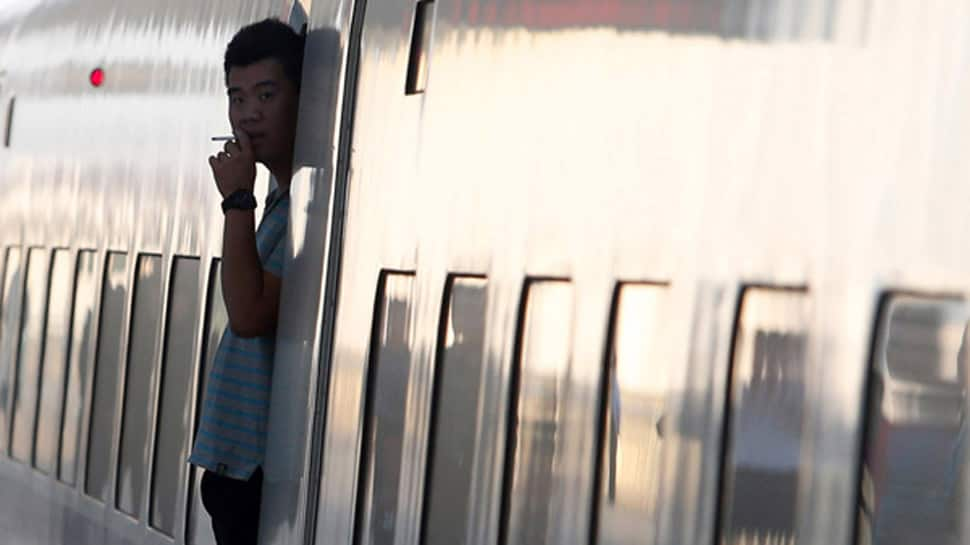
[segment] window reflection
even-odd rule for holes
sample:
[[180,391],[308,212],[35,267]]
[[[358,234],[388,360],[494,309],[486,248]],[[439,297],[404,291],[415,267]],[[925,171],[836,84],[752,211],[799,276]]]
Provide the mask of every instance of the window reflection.
[[121,362],[121,342],[125,317],[125,306],[128,294],[127,253],[109,253],[103,279],[97,347],[87,449],[86,467],[84,485],[85,493],[103,502],[107,500],[111,482],[111,448],[113,441],[113,430],[118,401],[117,391]]
[[727,450],[725,454],[720,543],[724,545],[746,545],[765,543],[783,545],[795,542],[799,472],[804,436],[802,432],[805,404],[807,298],[804,292],[789,290],[748,289],[745,293],[739,319],[732,370]]
[[11,456],[27,465],[33,462],[33,448],[40,378],[42,345],[47,297],[49,259],[45,250],[33,248],[28,251],[26,279],[26,289],[23,296],[23,312],[21,324],[11,428]]
[[78,255],[71,330],[70,355],[64,406],[63,427],[61,431],[61,443],[59,477],[62,481],[72,485],[76,482],[80,435],[83,411],[85,406],[93,359],[92,349],[95,331],[93,324],[97,299],[98,277],[96,253],[92,251],[81,251]]
[[568,369],[571,352],[571,332],[573,305],[572,286],[568,282],[546,281],[530,284],[524,322],[521,326],[520,383],[514,434],[515,451],[511,471],[511,489],[506,492],[509,496],[507,543],[526,545],[546,542],[550,518],[555,515],[550,511],[555,475],[555,465],[562,406],[562,388]]
[[382,278],[383,286],[375,323],[377,327],[373,341],[368,382],[368,392],[364,444],[364,471],[361,489],[364,505],[356,542],[367,545],[393,545],[397,529],[398,502],[406,419],[406,406],[411,360],[411,316],[413,301],[412,290],[413,276],[400,274],[388,274]]
[[428,488],[430,492],[423,532],[425,545],[450,545],[465,542],[474,456],[477,446],[477,415],[484,349],[486,297],[486,280],[474,278],[457,278],[452,281],[443,339],[439,340],[441,351],[437,364],[435,384],[434,418],[430,441]]
[[[205,318],[205,337],[202,351],[203,357],[196,372],[198,386],[193,393],[195,397],[195,408],[201,406],[203,394],[206,389],[206,384],[220,340],[228,324],[228,316],[224,301],[220,279],[221,261],[214,260],[210,269]],[[189,497],[187,501],[186,530],[185,542],[189,545],[216,545],[210,519],[202,504],[200,487],[203,470],[196,466],[190,466]],[[201,411],[196,409],[191,431],[193,440],[197,430]]]
[[155,405],[152,385],[157,381],[156,349],[160,330],[163,280],[162,261],[160,256],[143,255],[138,258],[137,272],[128,346],[121,434],[117,475],[116,507],[134,517],[139,517],[142,511],[148,459],[148,434]]
[[169,304],[164,346],[155,443],[152,468],[153,472],[150,508],[150,524],[170,537],[175,535],[175,514],[187,466],[184,461],[188,453],[188,440],[191,434],[190,389],[194,370],[195,340],[200,302],[199,283],[200,263],[199,259],[176,257],[174,262],[170,284]]
[[73,268],[74,260],[67,250],[55,250],[52,262],[47,302],[47,319],[41,371],[41,393],[38,410],[38,419],[35,446],[35,466],[44,473],[54,474],[56,469],[61,428],[66,380],[66,369],[70,339],[71,307],[67,302],[71,300],[71,293],[74,282]]
[[9,447],[8,443],[11,423],[10,406],[13,397],[15,373],[14,363],[19,342],[18,336],[23,290],[23,283],[24,268],[20,248],[8,248],[3,280],[2,307],[0,317],[0,384],[0,453],[7,454]]
[[859,517],[859,543],[885,545],[928,543],[945,545],[966,543],[969,538],[965,510],[967,467],[967,388],[968,344],[967,332],[970,310],[964,302],[900,297],[894,297],[884,308],[872,368]]
[[602,457],[602,480],[597,543],[604,545],[646,545],[654,542],[660,505],[661,491],[660,459],[663,438],[661,433],[668,386],[669,362],[659,359],[656,352],[659,331],[658,314],[664,291],[664,287],[645,285],[627,285],[620,290],[614,318],[614,329],[608,374],[607,404]]

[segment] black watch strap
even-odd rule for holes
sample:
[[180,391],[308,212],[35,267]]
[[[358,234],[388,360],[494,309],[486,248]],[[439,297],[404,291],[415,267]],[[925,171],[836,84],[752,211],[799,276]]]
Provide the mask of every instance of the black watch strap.
[[244,189],[238,189],[229,195],[223,200],[221,205],[224,213],[232,209],[249,210],[254,210],[257,206],[257,202],[255,197],[252,192]]

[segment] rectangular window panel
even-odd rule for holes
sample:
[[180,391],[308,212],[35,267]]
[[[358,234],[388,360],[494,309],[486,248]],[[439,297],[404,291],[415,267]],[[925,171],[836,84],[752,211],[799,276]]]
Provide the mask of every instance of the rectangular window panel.
[[721,504],[721,524],[719,542],[724,545],[746,545],[750,543],[789,543],[795,536],[799,474],[804,435],[802,431],[805,408],[805,389],[808,312],[808,298],[804,291],[758,288],[745,291],[735,334],[734,357],[732,366]]
[[121,369],[121,344],[128,293],[127,253],[109,253],[103,280],[94,385],[88,440],[85,486],[85,493],[102,501],[107,501],[111,485],[113,432],[118,403],[118,379]]
[[657,353],[657,345],[661,331],[660,307],[664,296],[664,286],[630,284],[620,287],[615,304],[608,365],[604,379],[604,415],[602,433],[597,544],[606,545],[646,545],[653,542],[662,505],[659,486],[662,478],[660,461],[663,442],[662,426],[665,416],[668,382],[672,364]]
[[17,360],[17,355],[22,304],[24,274],[21,249],[10,247],[7,251],[3,282],[2,307],[2,315],[0,315],[0,453],[7,454],[9,450],[11,404],[13,400],[15,373],[16,367],[12,364]]
[[355,542],[361,545],[393,545],[396,531],[399,489],[405,427],[406,403],[411,361],[411,318],[413,303],[413,276],[401,274],[387,274],[382,277],[382,285],[374,318],[368,371],[362,461],[359,491],[359,508]]
[[573,307],[573,286],[566,281],[541,281],[529,283],[523,318],[519,325],[519,351],[513,379],[513,394],[518,380],[518,399],[514,402],[513,421],[509,431],[509,452],[506,464],[505,517],[505,543],[512,545],[530,545],[547,542],[547,532],[554,513],[550,511],[550,498],[557,476],[554,471],[563,390],[572,352],[571,334]]
[[427,499],[422,542],[428,545],[449,545],[466,542],[466,535],[473,463],[477,440],[476,425],[484,351],[484,342],[487,283],[485,279],[457,277],[451,280],[439,335],[433,399],[426,495]]
[[56,470],[61,432],[68,352],[70,337],[72,289],[74,282],[74,260],[68,250],[56,250],[53,255],[47,309],[48,314],[45,334],[43,366],[35,452],[35,466],[44,473],[53,475]]
[[917,543],[958,544],[970,542],[970,526],[967,519],[967,491],[969,472],[967,381],[970,377],[970,341],[968,337],[969,307],[965,301],[893,296],[883,305],[870,374],[867,435],[864,443],[857,543],[873,545],[908,545]]
[[191,396],[192,376],[195,371],[195,342],[200,301],[199,285],[200,263],[198,259],[177,258],[174,264],[170,290],[158,420],[157,424],[152,483],[151,525],[170,536],[174,536],[175,514],[178,504],[179,493],[185,481],[187,446],[191,431]]
[[[196,408],[192,433],[193,438],[198,425],[208,372],[212,365],[221,339],[228,325],[228,316],[223,297],[220,279],[220,261],[214,261],[209,277],[204,344],[203,352],[204,358],[198,370],[197,381],[199,387],[195,393],[196,399]],[[203,470],[195,466],[190,466],[192,474],[189,492],[186,531],[186,544],[191,545],[215,545],[215,539],[211,527],[210,519],[202,504],[199,487]]]
[[70,350],[61,434],[60,462],[58,472],[60,480],[71,485],[75,484],[77,476],[77,469],[83,413],[92,369],[93,357],[92,347],[95,340],[95,306],[97,302],[98,272],[96,253],[92,251],[80,251],[77,258],[77,269],[73,297]]
[[24,463],[30,464],[33,460],[33,447],[35,431],[43,345],[44,325],[46,310],[48,279],[48,255],[43,249],[33,248],[28,251],[28,257],[26,279],[27,283],[23,303],[23,314],[20,335],[13,409],[11,451],[12,457]]
[[149,437],[155,405],[152,389],[157,374],[156,353],[161,323],[163,273],[161,256],[141,255],[138,259],[128,349],[118,470],[116,504],[117,508],[135,517],[139,516],[142,510],[146,484],[149,449]]

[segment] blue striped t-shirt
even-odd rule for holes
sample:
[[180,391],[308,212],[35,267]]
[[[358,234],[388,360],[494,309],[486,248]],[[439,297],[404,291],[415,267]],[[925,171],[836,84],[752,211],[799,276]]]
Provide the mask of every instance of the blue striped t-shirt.
[[[237,336],[227,327],[222,337],[209,374],[202,407],[199,428],[189,462],[230,478],[247,480],[263,462],[275,340],[275,336],[244,338]],[[277,190],[271,191],[267,199],[264,213],[256,233],[257,250],[264,270],[282,278],[289,205],[288,191]]]

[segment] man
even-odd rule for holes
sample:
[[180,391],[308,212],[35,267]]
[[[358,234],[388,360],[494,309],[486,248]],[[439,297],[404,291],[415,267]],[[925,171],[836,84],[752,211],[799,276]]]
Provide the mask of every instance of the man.
[[[206,469],[201,483],[202,501],[210,516],[218,545],[257,544],[266,427],[285,241],[304,39],[282,22],[267,20],[240,29],[226,49],[224,66],[229,103],[228,116],[236,139],[225,144],[223,151],[208,159],[216,185],[223,198],[224,224],[221,281],[230,325],[221,339],[207,382],[199,429],[189,462]],[[253,192],[257,161],[268,167],[279,187],[269,193],[258,230],[255,225],[256,202]]]

